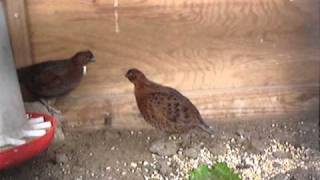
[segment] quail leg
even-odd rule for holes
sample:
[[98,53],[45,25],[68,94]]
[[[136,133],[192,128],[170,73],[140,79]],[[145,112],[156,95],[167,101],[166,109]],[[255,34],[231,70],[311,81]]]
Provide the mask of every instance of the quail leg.
[[55,114],[61,114],[61,111],[60,111],[49,105],[48,101],[44,99],[40,99],[40,102],[47,108],[50,113]]

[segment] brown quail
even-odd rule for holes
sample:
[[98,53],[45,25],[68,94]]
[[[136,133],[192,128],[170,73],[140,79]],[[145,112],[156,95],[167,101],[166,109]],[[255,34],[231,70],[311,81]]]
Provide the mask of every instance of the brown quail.
[[134,92],[139,110],[146,121],[154,127],[168,133],[184,133],[190,130],[195,128],[199,128],[210,134],[213,134],[213,130],[207,125],[206,125],[197,109],[191,102],[191,101],[176,90],[172,88],[160,85],[149,80],[146,77],[142,72],[137,69],[131,69],[126,73],[126,77],[134,84]]

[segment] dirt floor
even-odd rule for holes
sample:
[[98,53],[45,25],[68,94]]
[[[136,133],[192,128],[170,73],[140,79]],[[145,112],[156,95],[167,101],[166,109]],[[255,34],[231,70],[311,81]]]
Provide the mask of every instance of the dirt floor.
[[175,135],[167,136],[153,129],[137,131],[106,129],[83,131],[72,129],[65,129],[65,140],[63,145],[51,147],[46,153],[18,167],[1,172],[0,180],[76,180],[99,179],[130,179],[134,180],[147,179],[185,179],[188,171],[202,163],[210,164],[215,161],[225,161],[232,167],[242,174],[243,179],[295,179],[299,180],[306,179],[320,180],[320,161],[318,123],[318,113],[310,113],[309,117],[297,115],[291,118],[269,118],[254,121],[248,120],[237,123],[215,123],[215,136],[210,136],[201,132],[196,131],[189,142],[187,135]]

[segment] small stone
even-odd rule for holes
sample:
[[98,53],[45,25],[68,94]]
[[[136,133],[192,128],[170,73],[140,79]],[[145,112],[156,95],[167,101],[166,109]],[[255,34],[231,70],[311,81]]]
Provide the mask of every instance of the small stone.
[[263,140],[253,139],[252,139],[250,143],[252,149],[250,150],[254,150],[250,152],[262,153],[267,147],[267,146],[264,142]]
[[227,150],[227,149],[226,145],[222,144],[223,143],[220,143],[216,144],[211,150],[210,148],[211,153],[213,153],[215,155],[224,154]]
[[137,167],[137,163],[133,162],[131,162],[130,165],[132,168],[136,168]]
[[272,178],[272,180],[290,180],[291,179],[290,175],[288,178],[287,174],[281,173]]
[[172,174],[172,169],[165,161],[161,161],[160,164],[160,173],[164,176],[166,176],[170,174],[171,172]]
[[68,161],[68,156],[67,158],[66,154],[62,153],[58,153],[57,155],[56,153],[56,162],[59,163],[67,163]]
[[150,152],[163,156],[170,156],[176,154],[178,148],[177,144],[172,141],[168,141],[160,140],[153,143],[152,144],[150,148],[149,147]]
[[281,164],[277,162],[273,162],[272,166],[275,168],[277,168],[281,167]]
[[147,166],[149,163],[147,161],[143,161],[143,166]]
[[284,159],[288,159],[292,158],[292,156],[289,152],[277,151],[275,152],[272,153],[272,154],[275,158]]
[[245,133],[244,129],[238,129],[235,134],[240,137],[244,137]]
[[197,158],[199,154],[200,150],[200,147],[192,147],[185,150],[185,155],[190,158]]

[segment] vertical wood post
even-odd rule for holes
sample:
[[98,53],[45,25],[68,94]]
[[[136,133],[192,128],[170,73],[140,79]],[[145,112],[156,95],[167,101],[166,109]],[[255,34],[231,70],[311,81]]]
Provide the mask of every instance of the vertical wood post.
[[4,0],[8,27],[13,53],[17,68],[18,67],[20,67],[32,64],[33,63],[32,58],[31,48],[30,45],[29,32],[27,20],[26,1],[24,0]]

